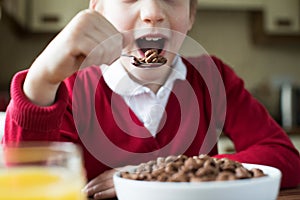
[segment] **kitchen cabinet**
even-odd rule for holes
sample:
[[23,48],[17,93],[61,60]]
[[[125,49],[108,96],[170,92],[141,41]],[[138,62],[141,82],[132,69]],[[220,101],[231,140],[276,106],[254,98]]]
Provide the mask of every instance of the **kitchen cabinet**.
[[300,1],[298,0],[263,0],[265,1],[264,10],[264,18],[265,30],[267,33],[274,34],[300,34]]
[[249,11],[250,15],[250,24],[254,43],[265,44],[293,44],[300,45],[300,0],[198,0],[198,10],[210,10]]
[[199,9],[209,9],[236,10],[258,10],[263,9],[264,4],[264,0],[198,0],[198,5]]
[[300,34],[300,0],[198,0],[198,8],[206,10],[213,9],[221,10],[254,11],[258,11],[262,12],[264,31],[269,34],[289,34],[287,35],[296,34]]
[[3,5],[6,12],[24,29],[30,32],[57,32],[65,26],[76,13],[83,9],[88,8],[89,0],[63,0],[65,1],[57,0],[3,0]]
[[294,31],[289,31],[285,28],[283,32],[281,27],[276,32],[275,30],[271,31],[267,31],[266,28],[264,20],[264,16],[263,12],[257,11],[259,12],[251,12],[250,17],[250,24],[251,28],[250,29],[252,37],[253,42],[254,44],[273,45],[294,45],[298,46],[300,43],[300,32],[298,33]]

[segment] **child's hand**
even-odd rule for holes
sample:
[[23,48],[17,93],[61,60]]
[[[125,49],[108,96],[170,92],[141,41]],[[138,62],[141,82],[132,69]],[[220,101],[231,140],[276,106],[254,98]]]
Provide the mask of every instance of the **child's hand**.
[[111,169],[113,170],[108,170],[98,176],[92,180],[86,185],[84,189],[87,194],[89,197],[93,197],[95,199],[101,199],[114,198],[116,195],[113,182],[113,174],[118,170],[114,169]]
[[[59,84],[68,77],[78,70],[84,60],[96,46],[97,48],[97,56],[91,57],[89,63],[98,65],[104,63],[109,64],[115,60],[119,56],[120,56],[123,45],[123,37],[102,15],[95,11],[91,10],[84,10],[74,17],[68,25],[60,32],[35,61],[32,65],[25,80],[24,87],[24,92],[31,101],[41,106],[51,105],[54,101]],[[105,45],[97,46],[105,41]]]

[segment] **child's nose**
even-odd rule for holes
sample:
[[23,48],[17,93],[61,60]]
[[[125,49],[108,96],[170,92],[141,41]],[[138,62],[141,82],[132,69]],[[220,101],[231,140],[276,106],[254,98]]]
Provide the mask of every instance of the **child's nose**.
[[146,23],[154,25],[163,21],[165,17],[163,6],[160,0],[144,0],[141,7],[140,13],[142,21],[143,21]]

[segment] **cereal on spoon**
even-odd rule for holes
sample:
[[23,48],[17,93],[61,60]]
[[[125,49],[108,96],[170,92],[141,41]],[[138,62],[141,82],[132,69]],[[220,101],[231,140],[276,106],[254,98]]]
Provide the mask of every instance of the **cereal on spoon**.
[[159,54],[157,49],[150,49],[145,52],[145,57],[140,58],[134,57],[133,56],[132,64],[136,66],[140,66],[142,64],[148,63],[146,64],[153,63],[158,63],[165,64],[167,61],[167,59]]

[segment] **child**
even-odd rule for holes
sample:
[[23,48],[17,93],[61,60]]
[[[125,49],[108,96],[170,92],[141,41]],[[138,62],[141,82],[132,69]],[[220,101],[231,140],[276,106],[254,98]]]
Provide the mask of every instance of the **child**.
[[[242,82],[228,66],[215,57],[202,56],[201,58],[187,59],[179,57],[176,53],[186,34],[192,27],[196,12],[196,0],[90,0],[90,9],[80,12],[57,36],[38,57],[29,69],[16,74],[12,82],[11,91],[12,99],[8,108],[6,126],[3,142],[32,140],[67,141],[82,145],[87,175],[89,181],[85,189],[88,195],[98,199],[115,197],[112,179],[114,168],[139,163],[160,156],[183,154],[190,156],[206,153],[216,157],[226,157],[242,162],[270,165],[278,168],[283,172],[282,187],[293,187],[300,183],[300,155],[287,136],[266,111],[245,89]],[[143,57],[146,49],[155,49],[168,60],[165,66],[147,69],[141,69],[131,64],[128,58],[117,59],[123,52],[137,57]],[[216,143],[218,127],[235,143],[236,154],[218,155]]]

